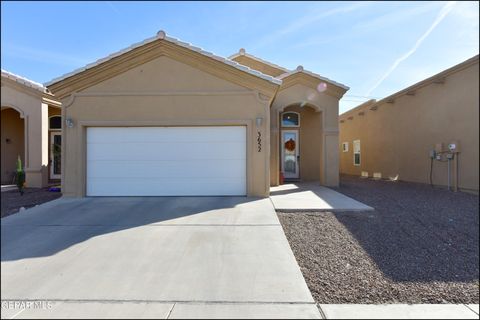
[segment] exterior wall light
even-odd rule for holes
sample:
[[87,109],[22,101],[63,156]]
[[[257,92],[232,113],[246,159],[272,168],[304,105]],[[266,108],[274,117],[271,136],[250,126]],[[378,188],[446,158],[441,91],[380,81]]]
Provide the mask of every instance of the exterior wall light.
[[263,118],[259,117],[257,117],[256,120],[256,125],[257,127],[261,127],[262,126]]
[[70,118],[66,118],[66,124],[68,128],[73,128],[74,126],[74,121]]

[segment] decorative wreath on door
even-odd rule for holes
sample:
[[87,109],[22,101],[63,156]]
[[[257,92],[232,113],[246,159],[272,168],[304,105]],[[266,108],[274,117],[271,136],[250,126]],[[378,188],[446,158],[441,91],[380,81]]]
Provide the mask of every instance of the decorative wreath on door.
[[285,149],[289,151],[294,151],[296,146],[296,145],[295,141],[291,138],[291,139],[285,142]]

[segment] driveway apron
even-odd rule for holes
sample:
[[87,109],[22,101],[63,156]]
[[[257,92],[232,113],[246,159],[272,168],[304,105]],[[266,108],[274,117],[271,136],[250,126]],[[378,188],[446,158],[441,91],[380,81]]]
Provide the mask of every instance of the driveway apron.
[[4,309],[2,304],[2,315],[14,315],[18,318],[34,316],[43,317],[57,317],[76,315],[87,317],[138,317],[181,318],[210,317],[319,318],[320,314],[308,289],[269,199],[237,197],[131,197],[116,198],[59,199],[14,215],[1,220],[2,235],[1,250],[1,301],[48,301],[49,308]]

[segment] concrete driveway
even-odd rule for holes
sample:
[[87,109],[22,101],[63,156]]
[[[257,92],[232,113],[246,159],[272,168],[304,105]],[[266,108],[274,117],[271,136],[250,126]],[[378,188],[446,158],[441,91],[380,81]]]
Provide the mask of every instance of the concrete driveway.
[[1,293],[3,318],[51,317],[62,318],[69,317],[222,318],[320,318],[320,314],[308,289],[269,199],[234,197],[127,197],[113,198],[59,199],[1,220]]

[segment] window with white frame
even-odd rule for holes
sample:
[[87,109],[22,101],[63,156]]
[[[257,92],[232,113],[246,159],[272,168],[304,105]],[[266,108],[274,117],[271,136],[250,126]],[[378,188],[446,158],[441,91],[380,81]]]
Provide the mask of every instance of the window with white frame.
[[343,142],[342,145],[342,151],[344,152],[348,152],[348,142]]
[[353,157],[354,155],[353,162],[354,166],[360,166],[361,161],[360,150],[360,140],[354,140],[353,143]]

